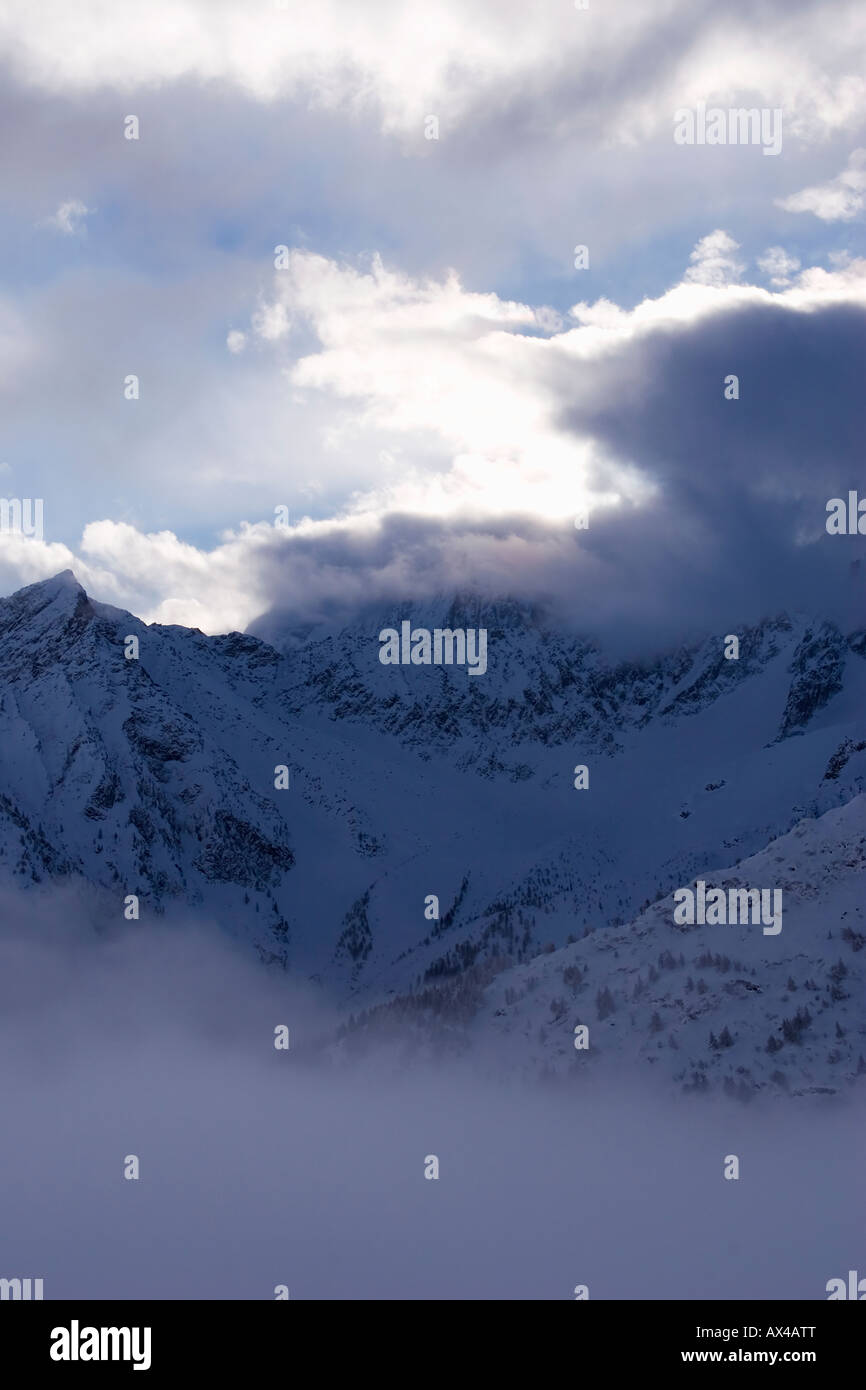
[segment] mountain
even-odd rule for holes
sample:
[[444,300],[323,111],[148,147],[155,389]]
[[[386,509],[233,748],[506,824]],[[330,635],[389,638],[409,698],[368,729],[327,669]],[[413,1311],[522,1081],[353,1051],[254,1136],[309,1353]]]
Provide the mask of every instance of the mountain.
[[760,924],[677,925],[667,894],[625,927],[589,931],[581,940],[515,965],[507,956],[488,958],[438,983],[359,1013],[341,1033],[355,1050],[362,1038],[368,1050],[399,1035],[414,1055],[473,1051],[491,1067],[538,1078],[582,1079],[645,1068],[690,1092],[717,1088],[746,1101],[763,1089],[795,1095],[842,1092],[866,1077],[866,894],[866,794],[797,826],[758,854],[710,876],[705,887],[728,890],[771,885],[781,891],[781,931],[769,940]]
[[[537,774],[537,749],[576,742],[593,752],[623,752],[629,731],[702,713],[721,698],[744,688],[754,691],[754,679],[781,661],[787,690],[771,736],[782,739],[796,735],[843,687],[843,675],[851,653],[864,657],[866,632],[844,637],[830,622],[791,621],[785,614],[739,632],[739,658],[726,660],[723,640],[718,634],[661,656],[651,663],[605,664],[595,644],[550,629],[541,610],[512,601],[483,604],[478,599],[464,598],[437,605],[406,604],[386,612],[372,612],[330,635],[319,634],[298,648],[270,628],[272,643],[296,655],[295,673],[286,689],[287,708],[296,713],[312,707],[325,710],[333,717],[394,735],[423,756],[450,752],[460,767],[520,780]],[[403,619],[418,628],[485,629],[496,666],[491,679],[456,679],[447,666],[383,666],[376,660],[375,635],[384,628],[398,629]]]
[[[339,627],[281,633],[273,620],[254,633],[208,637],[197,630],[151,624],[92,600],[68,571],[0,602],[0,876],[31,892],[61,881],[78,881],[94,893],[95,916],[122,919],[129,895],[139,898],[138,930],[173,907],[211,919],[270,962],[317,981],[372,1039],[384,1019],[450,1020],[442,1035],[464,1050],[491,1048],[516,1067],[558,1068],[551,1027],[559,1002],[584,1009],[601,1030],[598,1055],[658,1067],[661,1034],[645,1049],[648,1007],[674,1038],[673,1015],[698,1010],[678,1045],[663,1042],[675,1084],[765,1085],[780,1070],[794,1091],[858,1071],[856,1004],[831,998],[826,1017],[846,1030],[836,1048],[814,1022],[787,1068],[756,1057],[784,1008],[779,972],[827,988],[825,976],[840,956],[856,978],[860,955],[837,939],[846,922],[855,923],[866,770],[866,633],[844,634],[826,620],[781,614],[739,632],[739,658],[725,658],[725,634],[711,634],[650,661],[610,664],[593,642],[558,630],[540,610],[507,598],[491,604],[470,596],[365,611]],[[671,892],[695,880],[758,874],[794,896],[780,936],[769,938],[754,927],[696,927],[684,936],[671,926]],[[379,632],[409,619],[414,626],[487,629],[488,671],[471,677],[465,666],[387,666],[379,661]],[[731,1078],[698,1041],[699,1030],[718,1032],[727,1009],[735,1039],[722,1060],[749,1070]],[[667,951],[676,965],[627,1007],[626,996]],[[741,962],[736,980],[694,960],[710,953]],[[617,1005],[606,1020],[594,1020],[592,1002],[606,980]],[[850,899],[826,887],[821,866],[832,862],[851,889]],[[589,978],[573,997],[557,972]],[[686,985],[697,969],[708,977],[698,999]],[[576,766],[588,768],[589,789],[574,788]]]

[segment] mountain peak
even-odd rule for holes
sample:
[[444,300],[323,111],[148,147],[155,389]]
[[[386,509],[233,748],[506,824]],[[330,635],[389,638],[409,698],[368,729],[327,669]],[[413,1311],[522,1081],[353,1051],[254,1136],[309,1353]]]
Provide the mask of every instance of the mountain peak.
[[41,590],[46,592],[70,589],[83,593],[85,592],[72,570],[67,568],[54,576],[27,587],[31,590]]
[[86,592],[71,569],[66,569],[53,576],[36,582],[17,590],[11,597],[15,600],[38,600],[41,607],[59,597],[71,598],[76,602],[82,597],[87,597]]
[[[0,600],[0,636],[25,646],[44,643],[47,632],[64,632],[64,642],[85,629],[96,615],[85,591],[69,568],[53,576],[22,588],[9,597]],[[55,649],[50,645],[41,652],[43,660]],[[11,652],[7,649],[7,659],[11,659]]]

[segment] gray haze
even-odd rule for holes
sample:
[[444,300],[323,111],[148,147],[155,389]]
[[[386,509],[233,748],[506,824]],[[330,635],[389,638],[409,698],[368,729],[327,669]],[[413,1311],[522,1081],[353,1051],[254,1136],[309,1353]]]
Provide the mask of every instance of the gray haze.
[[[35,900],[5,898],[0,939],[0,1090],[5,1140],[0,1155],[0,1183],[6,1196],[0,1275],[45,1279],[45,1298],[272,1299],[276,1284],[288,1284],[291,1299],[571,1299],[576,1284],[587,1283],[591,1299],[823,1299],[825,1284],[862,1260],[862,1234],[852,1221],[863,1176],[863,1102],[767,1106],[669,1099],[624,1076],[616,1088],[533,1089],[454,1067],[402,1073],[387,1061],[330,1066],[312,1047],[330,1020],[325,1004],[242,959],[205,925],[169,924],[151,931],[131,923],[98,941],[84,924],[83,905],[69,893]],[[290,1052],[273,1050],[273,1027],[283,1021],[293,1029]],[[123,1159],[132,1153],[141,1159],[140,1181],[123,1180]],[[740,1181],[723,1180],[723,1160],[731,1152],[740,1157]],[[441,1162],[439,1181],[424,1180],[424,1159],[434,1153]]]

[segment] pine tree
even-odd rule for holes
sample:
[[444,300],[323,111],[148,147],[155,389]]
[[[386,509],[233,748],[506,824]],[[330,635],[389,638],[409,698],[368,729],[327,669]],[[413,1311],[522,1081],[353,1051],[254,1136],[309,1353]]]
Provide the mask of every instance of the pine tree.
[[602,1021],[615,1011],[615,1003],[612,994],[607,986],[596,994],[596,1007],[599,1020]]

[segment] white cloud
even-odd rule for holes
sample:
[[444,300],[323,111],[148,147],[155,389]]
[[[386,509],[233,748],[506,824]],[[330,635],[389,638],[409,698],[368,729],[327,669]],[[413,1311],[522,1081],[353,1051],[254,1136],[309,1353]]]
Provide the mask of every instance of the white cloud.
[[230,353],[237,355],[244,351],[247,339],[245,334],[237,330],[232,330],[227,334],[226,343],[227,347]]
[[101,521],[88,524],[81,539],[81,551],[88,564],[100,573],[114,575],[118,592],[137,596],[137,610],[146,621],[183,624],[207,631],[242,630],[265,605],[265,598],[256,586],[252,550],[276,535],[273,526],[242,527],[238,536],[231,536],[208,552],[183,541],[170,531],[144,534],[125,522]]
[[801,269],[801,263],[798,258],[789,254],[783,247],[775,246],[768,248],[757,261],[758,268],[770,278],[770,283],[777,287],[785,287],[789,285],[793,276]]
[[736,259],[733,253],[739,249],[739,244],[723,230],[717,230],[698,241],[690,256],[691,265],[685,277],[688,282],[715,287],[723,287],[739,279],[746,267]]
[[257,336],[268,342],[278,341],[288,335],[290,327],[290,319],[285,304],[279,301],[268,304],[263,304],[252,317],[252,327]]
[[84,219],[94,211],[86,206],[80,199],[71,199],[60,204],[55,214],[42,220],[39,225],[54,229],[67,236],[74,236],[84,230]]
[[77,549],[12,533],[0,533],[0,592],[6,593],[50,577],[65,569],[72,569],[80,583],[98,600],[133,611],[145,621],[196,627],[208,632],[242,630],[268,606],[268,595],[257,579],[254,555],[265,545],[279,543],[282,533],[264,524],[241,527],[237,536],[229,536],[210,550],[189,545],[171,532],[145,533],[124,522],[98,521],[86,526]]
[[[38,7],[1,0],[0,46],[26,81],[54,90],[78,91],[110,86],[122,91],[184,80],[229,83],[261,101],[292,95],[317,106],[346,108],[365,120],[376,106],[383,128],[422,136],[425,115],[439,114],[450,133],[459,129],[479,105],[502,106],[496,98],[569,82],[573,92],[586,88],[612,142],[630,142],[668,124],[670,110],[709,97],[726,106],[741,92],[761,92],[761,105],[785,108],[789,133],[809,139],[849,126],[866,111],[866,84],[862,78],[863,22],[859,0],[835,0],[830,23],[825,4],[734,15],[713,6],[696,15],[692,0],[669,0],[654,6],[631,0],[581,13],[566,1],[531,8],[517,0],[441,0],[432,11],[428,0],[320,0],[314,5],[278,5],[272,0],[151,0],[147,6],[104,5],[103,0],[42,0]],[[600,103],[596,74],[635,70],[642,64],[642,79],[609,84]],[[558,128],[563,114],[553,106],[550,126]]]
[[553,418],[561,403],[544,382],[551,350],[567,341],[560,335],[543,339],[530,332],[553,318],[526,305],[464,290],[453,273],[441,282],[414,279],[389,269],[376,257],[365,272],[315,255],[294,251],[288,267],[274,275],[275,300],[253,319],[279,323],[285,303],[317,336],[321,349],[296,361],[289,374],[291,386],[308,394],[325,392],[335,401],[350,403],[342,425],[330,432],[330,449],[353,446],[356,435],[402,436],[406,456],[428,458],[425,466],[401,464],[379,490],[355,502],[360,509],[402,509],[445,516],[466,510],[499,514],[523,508],[547,517],[568,515],[588,501],[587,476],[596,459],[590,441],[580,442],[559,428]]
[[810,212],[820,219],[828,222],[853,220],[862,209],[866,200],[866,149],[861,148],[852,152],[846,169],[833,179],[824,184],[806,188],[798,193],[776,200],[778,205],[788,212]]

